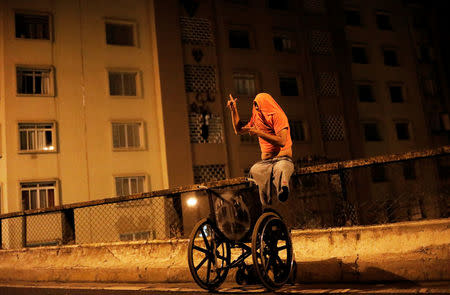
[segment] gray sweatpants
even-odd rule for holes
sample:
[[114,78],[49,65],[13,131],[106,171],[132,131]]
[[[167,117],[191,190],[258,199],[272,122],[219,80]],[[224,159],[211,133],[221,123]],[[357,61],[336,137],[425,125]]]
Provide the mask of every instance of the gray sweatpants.
[[285,186],[289,187],[289,182],[290,178],[294,171],[294,166],[292,161],[290,157],[279,157],[274,159],[263,160],[256,163],[251,167],[249,176],[256,181],[259,189],[260,198],[262,205],[266,206],[271,204],[271,187],[272,181],[275,188],[277,197],[281,192],[281,187]]

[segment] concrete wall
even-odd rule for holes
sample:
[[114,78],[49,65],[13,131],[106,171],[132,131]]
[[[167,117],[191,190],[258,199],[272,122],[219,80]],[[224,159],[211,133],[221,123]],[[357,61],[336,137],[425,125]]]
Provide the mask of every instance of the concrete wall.
[[[320,230],[294,231],[292,235],[298,270],[296,278],[298,282],[360,281],[433,280],[450,280],[450,219],[441,219],[428,221],[410,222],[379,226],[357,227]],[[80,281],[113,282],[177,282],[192,281],[187,265],[187,240],[160,241],[81,245],[73,246],[33,248],[18,250],[0,250],[0,281]],[[229,280],[234,279],[230,273]]]

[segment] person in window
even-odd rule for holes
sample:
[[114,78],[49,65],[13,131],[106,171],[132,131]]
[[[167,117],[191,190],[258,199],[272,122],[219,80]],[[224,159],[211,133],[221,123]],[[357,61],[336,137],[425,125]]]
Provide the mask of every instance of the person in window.
[[253,165],[250,170],[250,177],[254,179],[258,186],[261,201],[263,205],[271,205],[271,184],[273,183],[279,201],[283,202],[287,200],[289,193],[289,181],[291,176],[294,171],[294,166],[292,160],[292,142],[290,134],[290,129],[287,117],[285,113],[272,96],[266,93],[258,93],[253,101],[252,116],[250,121],[245,126],[240,120],[237,108],[237,100],[230,93],[227,105],[231,112],[232,122],[235,133],[239,135],[247,133],[258,138],[261,151],[261,160]]

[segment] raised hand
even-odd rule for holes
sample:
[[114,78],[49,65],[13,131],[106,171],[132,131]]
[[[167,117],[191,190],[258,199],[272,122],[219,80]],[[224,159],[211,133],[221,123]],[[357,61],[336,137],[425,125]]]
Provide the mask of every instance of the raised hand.
[[231,94],[229,94],[229,98],[227,102],[227,108],[229,108],[231,110],[235,109],[236,107],[237,98],[233,98]]

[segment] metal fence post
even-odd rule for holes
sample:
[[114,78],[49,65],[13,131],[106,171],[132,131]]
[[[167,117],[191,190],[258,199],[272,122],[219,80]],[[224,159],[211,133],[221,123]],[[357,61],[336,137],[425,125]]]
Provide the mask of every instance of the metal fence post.
[[27,247],[27,220],[26,215],[23,215],[22,218],[22,247]]
[[343,169],[339,169],[338,174],[339,172],[339,176],[341,188],[343,200],[346,201],[348,200],[347,195],[347,189],[345,180],[344,171]]
[[66,209],[61,211],[62,215],[61,214],[62,222],[62,244],[66,244],[75,243],[75,226],[74,213],[74,209]]
[[3,238],[2,231],[2,226],[3,222],[2,224],[3,219],[0,218],[0,249],[3,249],[3,241],[2,236]]

